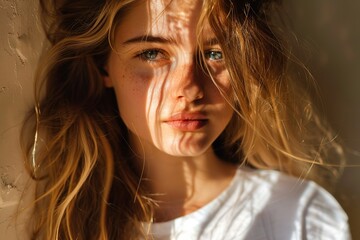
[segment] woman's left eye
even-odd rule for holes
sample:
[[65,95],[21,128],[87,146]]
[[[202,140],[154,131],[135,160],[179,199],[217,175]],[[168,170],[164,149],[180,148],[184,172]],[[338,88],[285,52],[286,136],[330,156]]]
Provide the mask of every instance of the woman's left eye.
[[222,51],[214,50],[209,50],[205,52],[205,57],[210,60],[215,61],[219,61],[223,59],[223,55]]

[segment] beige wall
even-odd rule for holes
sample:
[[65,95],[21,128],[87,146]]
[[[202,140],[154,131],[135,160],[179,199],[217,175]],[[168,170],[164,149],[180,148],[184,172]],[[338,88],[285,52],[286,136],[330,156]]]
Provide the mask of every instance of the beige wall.
[[9,1],[0,1],[0,239],[12,240],[13,239],[23,239],[22,234],[23,223],[27,221],[23,217],[19,218],[15,229],[13,213],[15,212],[18,201],[24,189],[28,189],[27,184],[28,179],[23,168],[21,153],[19,146],[19,129],[26,110],[32,105],[32,78],[33,72],[41,47],[43,37],[40,33],[40,28],[36,20],[37,8],[35,4],[35,0],[11,0]]
[[[317,79],[324,98],[327,115],[337,131],[348,147],[360,150],[360,54],[360,30],[357,25],[359,18],[360,2],[347,0],[336,1],[320,0],[287,0],[288,13],[293,22],[294,30],[307,49],[305,62],[307,63]],[[18,239],[22,239],[20,231],[14,228],[10,216],[15,210],[16,204],[26,185],[27,178],[23,170],[18,138],[21,121],[25,112],[32,104],[32,77],[34,69],[43,41],[36,15],[36,0],[9,0],[0,2],[0,164],[0,227],[1,239],[16,240],[16,232],[20,234]],[[360,239],[360,168],[348,168],[341,180],[337,196],[343,206],[347,211],[350,217],[354,239]],[[360,164],[360,157],[349,156],[350,162]],[[20,230],[25,220],[19,219]]]

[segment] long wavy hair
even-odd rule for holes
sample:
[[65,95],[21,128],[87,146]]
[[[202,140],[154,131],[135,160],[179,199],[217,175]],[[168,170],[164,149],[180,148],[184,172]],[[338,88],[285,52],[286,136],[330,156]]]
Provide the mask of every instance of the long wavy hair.
[[[139,183],[141,179],[128,144],[128,131],[120,118],[113,90],[103,87],[103,69],[110,51],[116,26],[138,0],[40,0],[41,18],[49,44],[38,66],[35,82],[35,109],[31,111],[23,127],[23,146],[26,157],[25,163],[30,174],[37,181],[34,220],[32,224],[33,239],[137,239],[141,236],[145,239],[150,238],[142,224],[152,220],[154,204],[145,186]],[[274,169],[298,177],[329,179],[327,172],[335,172],[327,160],[330,151],[342,160],[342,148],[334,139],[333,135],[318,115],[308,95],[300,86],[304,79],[292,77],[291,70],[294,60],[273,24],[273,13],[281,1],[269,0],[204,0],[201,16],[198,26],[198,33],[202,31],[203,22],[207,20],[214,31],[224,53],[226,65],[230,75],[232,93],[223,93],[224,97],[231,103],[236,113],[225,130],[213,144],[214,151],[222,160],[250,166],[259,169]],[[200,49],[202,38],[198,35]]]

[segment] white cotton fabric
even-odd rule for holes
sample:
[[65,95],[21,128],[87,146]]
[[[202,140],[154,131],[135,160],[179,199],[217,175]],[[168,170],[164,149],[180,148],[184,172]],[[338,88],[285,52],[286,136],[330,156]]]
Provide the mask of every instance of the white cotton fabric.
[[351,239],[349,232],[347,216],[334,198],[325,190],[312,182],[297,179],[276,171],[239,169],[229,187],[215,199],[195,212],[168,222],[154,223],[149,226],[151,234],[156,240],[238,240],[306,240],[346,240]]

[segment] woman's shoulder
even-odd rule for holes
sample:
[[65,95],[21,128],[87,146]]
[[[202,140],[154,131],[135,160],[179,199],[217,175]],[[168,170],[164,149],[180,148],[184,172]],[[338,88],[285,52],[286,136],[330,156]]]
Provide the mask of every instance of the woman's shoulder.
[[305,214],[318,215],[314,212],[325,212],[334,220],[338,219],[340,220],[347,219],[347,217],[340,205],[332,194],[316,183],[312,181],[296,177],[274,170],[256,170],[245,168],[240,168],[237,173],[237,181],[241,182],[243,190],[247,191],[252,194],[254,199],[260,199],[256,196],[260,196],[264,199],[268,199],[267,203],[275,206],[279,205],[283,208],[286,206],[303,210]]
[[244,181],[249,188],[254,188],[251,190],[259,190],[275,194],[279,197],[302,197],[306,199],[310,200],[314,198],[323,198],[335,203],[338,204],[332,195],[322,187],[316,183],[310,180],[305,179],[300,177],[295,177],[279,171],[273,170],[264,170],[245,168],[238,168],[237,175],[237,181]]
[[256,170],[245,168],[240,168],[237,173],[237,180],[242,189],[250,195],[251,204],[259,207],[258,211],[259,215],[255,219],[254,225],[259,220],[262,224],[267,223],[279,231],[274,234],[275,239],[286,239],[278,234],[290,234],[283,230],[285,225],[294,230],[300,239],[349,239],[348,218],[340,205],[332,195],[323,188],[314,182],[294,177],[278,171],[270,170]]
[[313,182],[292,177],[280,172],[268,170],[255,170],[244,168],[239,168],[230,186],[216,199],[202,208],[190,214],[168,222],[152,224],[151,231],[154,236],[164,239],[222,239],[226,240],[235,239],[250,240],[261,239],[288,240],[309,239],[350,240],[346,215],[337,202],[328,192]]

